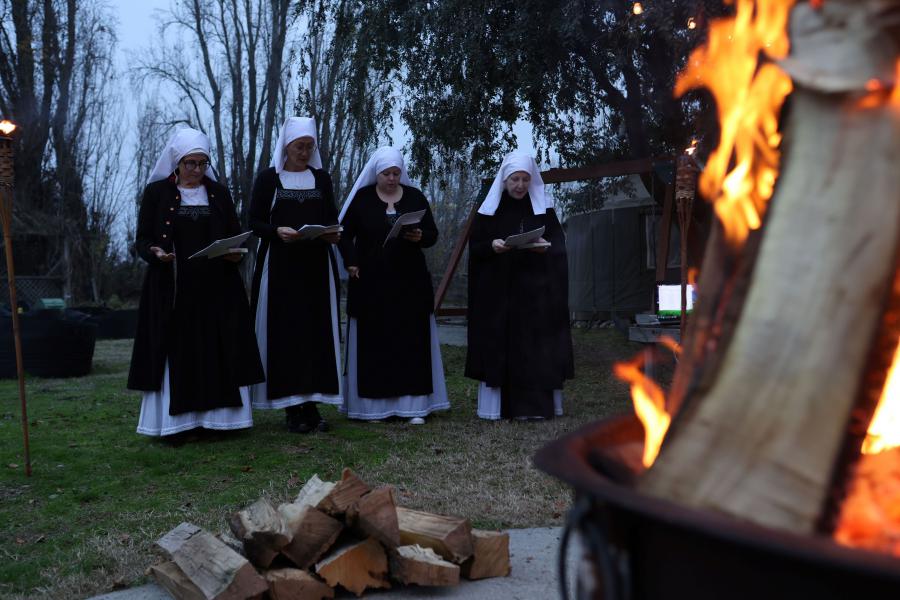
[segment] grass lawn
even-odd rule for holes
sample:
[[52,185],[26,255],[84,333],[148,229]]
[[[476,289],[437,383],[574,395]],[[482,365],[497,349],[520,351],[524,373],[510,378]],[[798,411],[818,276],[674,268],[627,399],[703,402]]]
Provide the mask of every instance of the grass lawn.
[[331,407],[322,410],[334,427],[328,434],[297,435],[285,431],[282,411],[255,411],[256,426],[247,431],[211,433],[196,441],[180,445],[135,434],[141,397],[124,389],[132,341],[98,341],[92,375],[74,379],[30,379],[27,386],[31,432],[32,478],[24,477],[16,381],[0,381],[0,598],[81,598],[141,583],[147,566],[154,560],[152,542],[183,520],[215,531],[227,530],[226,515],[265,495],[277,502],[289,501],[310,475],[337,480],[343,467],[350,467],[371,484],[394,484],[403,506],[469,517],[477,527],[505,528],[560,525],[571,498],[566,488],[532,468],[530,458],[542,444],[599,417],[630,410],[627,386],[611,378],[611,363],[631,356],[640,348],[612,330],[574,331],[577,379],[566,386],[565,417],[544,423],[486,422],[475,417],[476,383],[462,377],[465,348],[442,348],[452,410],[430,418],[425,426],[411,426],[404,422],[368,423],[346,421]]

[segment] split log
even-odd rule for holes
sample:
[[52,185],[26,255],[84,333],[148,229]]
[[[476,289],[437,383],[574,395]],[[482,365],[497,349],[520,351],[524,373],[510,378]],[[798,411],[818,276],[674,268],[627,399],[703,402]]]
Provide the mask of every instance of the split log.
[[265,578],[269,585],[269,595],[272,600],[321,600],[327,598],[334,598],[334,590],[325,583],[306,571],[298,569],[276,569],[265,572]]
[[[695,507],[718,511],[757,523],[800,533],[812,533],[827,496],[831,476],[866,369],[866,363],[892,283],[900,228],[900,175],[892,158],[900,154],[900,120],[884,99],[865,109],[854,98],[799,88],[792,94],[790,115],[785,128],[786,154],[743,312],[713,385],[704,396],[688,402],[658,459],[639,484],[642,491]],[[792,47],[792,55],[804,56],[803,42]],[[847,3],[837,3],[841,10],[856,10]]]
[[371,536],[389,548],[397,548],[400,544],[400,535],[396,505],[393,486],[382,486],[364,495],[347,510],[347,523],[364,536]]
[[294,504],[301,505],[310,505],[318,508],[334,489],[337,483],[333,482],[323,482],[315,473],[303,486],[294,501]]
[[405,545],[418,545],[432,549],[445,559],[455,563],[461,563],[473,554],[473,545],[471,533],[471,524],[467,519],[438,515],[398,507],[397,512],[401,543]]
[[340,585],[360,597],[366,588],[391,588],[390,584],[387,578],[388,568],[387,557],[383,548],[373,537],[366,540],[350,544],[337,549],[316,564],[315,571],[332,587]]
[[268,585],[249,562],[210,533],[188,523],[182,523],[157,541],[157,545],[163,552],[200,591],[204,600],[244,600],[258,597],[268,589]]
[[309,568],[334,544],[343,528],[343,524],[311,505],[294,504],[281,504],[278,510],[292,538],[291,542],[281,549],[282,553],[302,569]]
[[181,570],[175,563],[170,561],[150,566],[150,574],[159,585],[168,591],[171,596],[177,600],[206,600],[206,596]]
[[356,476],[351,469],[345,468],[342,473],[342,480],[336,484],[329,494],[321,500],[317,507],[334,516],[342,515],[361,497],[370,491],[370,487]]
[[243,542],[247,557],[256,565],[263,568],[268,567],[284,546],[291,542],[291,534],[287,529],[279,513],[267,499],[262,498],[253,503],[249,508],[233,513],[229,519],[229,526],[236,537]]
[[503,532],[479,530],[473,530],[472,534],[474,551],[472,556],[462,564],[462,574],[466,579],[474,580],[495,577],[504,577],[509,575],[511,571],[509,548],[509,534]]
[[390,571],[393,578],[405,585],[414,584],[422,586],[447,586],[459,584],[460,567],[441,558],[433,550],[416,545],[398,547],[390,556]]

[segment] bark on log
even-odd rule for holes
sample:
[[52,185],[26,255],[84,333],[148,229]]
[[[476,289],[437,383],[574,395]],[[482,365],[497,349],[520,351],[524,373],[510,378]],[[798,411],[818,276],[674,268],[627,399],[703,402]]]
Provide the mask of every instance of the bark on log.
[[366,588],[391,588],[390,584],[387,578],[388,568],[387,557],[383,548],[373,537],[367,540],[340,547],[320,561],[315,567],[316,573],[325,579],[329,586],[333,587],[340,585],[360,597]]
[[388,548],[396,548],[401,544],[394,490],[392,486],[382,486],[364,495],[347,510],[347,521],[349,525],[363,536],[372,536]]
[[370,491],[370,487],[356,476],[350,469],[345,468],[342,473],[342,480],[336,484],[329,494],[321,500],[317,507],[334,516],[342,515],[362,496]]
[[244,545],[247,557],[256,565],[263,568],[267,568],[285,545],[291,541],[291,534],[287,529],[279,513],[267,499],[261,498],[254,503],[248,508],[232,514],[229,519],[229,525],[232,532]]
[[461,563],[473,554],[473,545],[471,533],[471,523],[466,519],[439,515],[402,508],[397,508],[401,544],[407,545],[418,545],[432,549],[445,559],[455,563]]
[[510,575],[511,569],[509,551],[509,534],[504,532],[473,530],[472,534],[474,551],[472,556],[462,564],[462,575],[466,578],[472,580],[494,577],[504,577]]
[[343,524],[311,505],[281,504],[278,510],[292,536],[292,541],[281,549],[282,553],[302,569],[309,568],[333,545],[343,528]]
[[306,571],[298,569],[276,569],[265,572],[265,578],[269,585],[269,595],[272,600],[321,600],[327,598],[334,598],[334,590],[325,583]]
[[459,584],[460,567],[441,558],[433,550],[416,545],[398,547],[389,556],[391,577],[405,585],[414,584],[422,586],[450,586]]
[[645,492],[700,508],[716,510],[757,523],[803,533],[811,533],[826,496],[831,470],[846,432],[847,423],[893,275],[900,216],[900,174],[893,163],[900,152],[900,130],[895,110],[884,106],[862,110],[850,99],[797,89],[791,99],[791,112],[785,132],[787,151],[744,309],[715,381],[708,393],[686,407],[678,428],[664,444],[658,460],[639,484]]
[[157,541],[158,546],[169,560],[173,561],[181,571],[201,592],[206,600],[245,600],[258,597],[268,589],[268,585],[249,562],[211,534],[196,526],[186,523],[182,523]]

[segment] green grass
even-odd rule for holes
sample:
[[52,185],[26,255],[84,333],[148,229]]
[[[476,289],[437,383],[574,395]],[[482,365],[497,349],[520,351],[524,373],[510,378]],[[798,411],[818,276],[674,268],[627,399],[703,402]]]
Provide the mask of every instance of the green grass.
[[452,410],[432,417],[425,426],[411,426],[404,422],[366,423],[348,421],[328,406],[322,412],[334,427],[329,434],[296,435],[285,431],[282,411],[254,411],[255,426],[250,431],[211,433],[181,445],[135,434],[141,396],[124,389],[132,341],[98,341],[92,375],[74,379],[30,379],[27,384],[33,477],[25,477],[16,381],[0,381],[0,576],[0,598],[80,598],[143,582],[145,568],[154,561],[153,540],[184,520],[218,532],[226,529],[225,516],[264,495],[277,503],[292,499],[307,478],[316,472],[324,479],[337,479],[343,467],[350,467],[371,484],[394,484],[403,506],[466,516],[481,528],[559,525],[571,498],[567,488],[532,468],[530,458],[543,444],[590,421],[629,409],[627,387],[610,376],[611,362],[631,356],[638,348],[610,329],[590,332],[575,331],[577,379],[566,387],[566,417],[543,423],[485,422],[475,417],[475,382],[462,377],[465,348],[443,347]]

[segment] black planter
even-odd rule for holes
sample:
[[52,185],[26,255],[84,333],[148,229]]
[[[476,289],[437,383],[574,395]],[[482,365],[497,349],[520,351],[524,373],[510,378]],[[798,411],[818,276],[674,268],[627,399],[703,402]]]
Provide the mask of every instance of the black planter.
[[[21,332],[24,369],[30,375],[40,377],[70,377],[87,375],[91,371],[96,335],[96,327],[87,315],[72,311],[44,310],[21,314],[19,319]],[[7,311],[0,314],[0,378],[16,378],[16,365],[11,314]]]
[[630,471],[623,465],[617,465],[600,451],[627,441],[642,440],[642,428],[635,417],[627,416],[599,421],[545,446],[536,455],[533,463],[540,469],[570,485],[576,491],[576,504],[570,516],[570,525],[580,533],[597,579],[596,588],[582,591],[578,598],[602,598],[606,600],[670,599],[676,600],[811,599],[900,598],[900,560],[892,557],[843,547],[824,537],[794,535],[741,522],[721,514],[690,509],[638,493],[630,484],[614,481]]
[[87,306],[81,306],[71,309],[89,315],[90,321],[97,326],[96,339],[126,339],[133,338],[137,329],[138,313],[137,309],[113,310],[105,307]]

